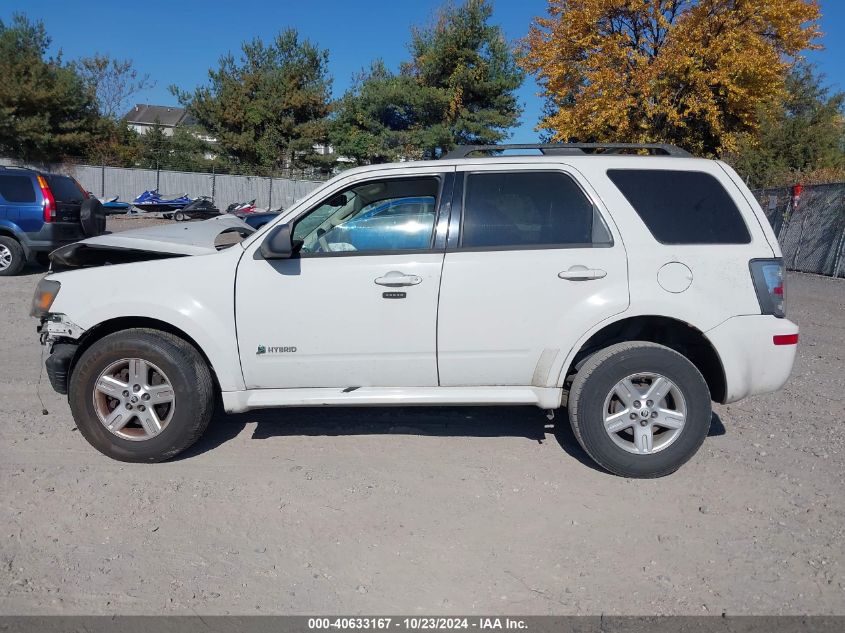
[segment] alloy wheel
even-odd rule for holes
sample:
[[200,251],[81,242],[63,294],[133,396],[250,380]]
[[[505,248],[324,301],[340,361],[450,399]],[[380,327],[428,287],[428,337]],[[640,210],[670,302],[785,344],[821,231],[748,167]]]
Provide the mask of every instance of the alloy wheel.
[[0,244],[0,270],[4,270],[10,267],[12,263],[13,256],[11,250],[7,246]]
[[637,373],[620,380],[610,391],[605,400],[603,412],[603,419],[605,431],[614,443],[627,452],[638,454],[652,454],[667,448],[681,435],[687,416],[687,407],[683,394],[676,384],[663,375],[655,373]]
[[175,392],[168,378],[162,370],[148,361],[138,358],[122,359],[112,363],[101,372],[94,385],[93,394],[94,408],[100,421],[108,431],[121,438],[134,441],[147,440],[160,434],[172,420],[175,409]]

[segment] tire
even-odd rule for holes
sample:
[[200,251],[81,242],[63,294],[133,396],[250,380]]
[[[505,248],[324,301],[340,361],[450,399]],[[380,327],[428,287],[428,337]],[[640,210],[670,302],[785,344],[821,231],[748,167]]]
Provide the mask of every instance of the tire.
[[[685,356],[665,346],[646,342],[626,342],[610,346],[589,357],[576,375],[569,393],[568,410],[572,428],[580,445],[595,462],[615,475],[636,478],[653,478],[667,475],[677,470],[697,452],[709,431],[712,413],[710,392],[702,374]],[[660,397],[665,390],[667,394],[656,402],[644,399],[651,392]]]
[[0,235],[0,276],[12,276],[17,274],[23,269],[26,262],[26,258],[22,247],[16,239],[8,236]]
[[101,202],[96,198],[91,197],[85,200],[82,204],[80,210],[80,221],[84,234],[89,237],[93,237],[101,235],[105,232],[106,226],[106,214]]
[[45,268],[49,268],[51,263],[49,257],[50,253],[45,251],[40,251],[35,254],[35,261],[41,266]]
[[[181,338],[157,330],[140,328],[121,331],[105,336],[86,349],[73,368],[69,384],[69,401],[73,417],[81,433],[94,448],[114,459],[127,462],[159,462],[172,458],[196,442],[208,426],[214,407],[213,381],[209,367],[196,349]],[[128,384],[115,387],[113,382],[104,381],[113,397],[94,387],[104,372],[108,375],[117,375],[119,380]],[[140,367],[138,374],[147,377],[131,381],[131,374],[111,373],[113,367],[121,367],[128,358],[133,364],[127,368]],[[147,432],[152,424],[141,424],[141,414],[149,422],[149,412],[154,412],[161,429],[153,433]],[[169,385],[171,404],[153,405],[151,398],[166,401]],[[105,426],[115,416],[117,420],[114,432]],[[144,384],[139,392],[132,389],[133,383]],[[134,409],[126,411],[133,396]]]
[[173,219],[178,222],[186,221],[185,220],[186,218],[184,213],[180,212],[176,212],[173,216]]

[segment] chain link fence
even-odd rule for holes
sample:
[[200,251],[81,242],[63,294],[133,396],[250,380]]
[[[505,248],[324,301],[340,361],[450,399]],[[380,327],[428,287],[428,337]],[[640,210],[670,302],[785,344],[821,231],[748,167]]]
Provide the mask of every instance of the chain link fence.
[[754,192],[773,228],[781,247],[787,269],[836,277],[845,277],[845,182],[794,188],[787,187],[758,190]]

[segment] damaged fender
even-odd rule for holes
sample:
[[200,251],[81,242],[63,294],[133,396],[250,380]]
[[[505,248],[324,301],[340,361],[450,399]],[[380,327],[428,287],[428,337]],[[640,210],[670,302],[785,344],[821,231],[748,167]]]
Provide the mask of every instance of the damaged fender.
[[234,243],[220,237],[229,234],[240,235],[243,239],[256,231],[234,215],[223,215],[204,221],[154,226],[101,235],[61,247],[49,254],[53,270],[57,272],[71,269],[213,253]]

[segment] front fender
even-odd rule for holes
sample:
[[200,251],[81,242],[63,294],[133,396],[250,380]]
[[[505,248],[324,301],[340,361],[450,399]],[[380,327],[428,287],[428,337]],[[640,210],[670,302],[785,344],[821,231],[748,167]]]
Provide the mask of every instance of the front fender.
[[238,245],[219,253],[76,270],[48,276],[62,285],[50,311],[62,314],[85,331],[118,319],[149,319],[163,322],[183,332],[195,342],[208,359],[223,391],[245,389],[238,353],[234,316],[234,284],[237,262],[243,251]]

